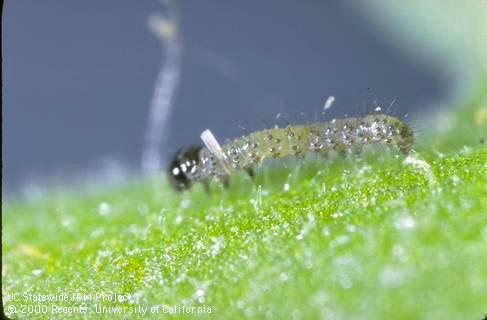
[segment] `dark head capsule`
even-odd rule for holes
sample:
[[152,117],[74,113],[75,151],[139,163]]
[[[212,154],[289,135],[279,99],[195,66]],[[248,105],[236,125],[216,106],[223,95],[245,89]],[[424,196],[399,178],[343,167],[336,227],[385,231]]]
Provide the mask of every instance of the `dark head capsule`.
[[203,146],[191,146],[179,149],[174,155],[172,159],[168,168],[168,172],[169,180],[172,186],[178,191],[186,190],[190,188],[193,182],[192,178],[194,174],[199,163],[199,152]]

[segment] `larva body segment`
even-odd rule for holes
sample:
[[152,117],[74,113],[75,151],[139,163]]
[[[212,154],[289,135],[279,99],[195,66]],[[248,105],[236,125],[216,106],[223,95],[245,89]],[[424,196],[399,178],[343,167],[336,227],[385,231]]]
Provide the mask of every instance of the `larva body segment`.
[[359,153],[364,145],[379,144],[395,146],[402,152],[406,154],[410,151],[414,140],[414,135],[412,129],[402,121],[392,116],[384,114],[372,114],[364,117],[337,119],[327,122],[268,129],[254,132],[250,134],[233,140],[221,146],[223,157],[217,158],[209,149],[202,147],[192,147],[181,150],[176,154],[169,169],[172,184],[178,190],[188,189],[194,182],[201,181],[205,182],[214,177],[225,180],[232,171],[244,169],[248,170],[268,157],[277,159],[291,156],[304,157],[307,153],[314,152],[326,156],[331,150],[341,155],[348,152]]

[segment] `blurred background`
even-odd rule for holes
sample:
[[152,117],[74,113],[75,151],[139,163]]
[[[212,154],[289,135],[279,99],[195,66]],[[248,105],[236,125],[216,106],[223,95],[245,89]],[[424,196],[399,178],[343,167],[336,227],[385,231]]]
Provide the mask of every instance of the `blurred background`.
[[[418,49],[419,44],[407,40],[408,15],[414,16],[415,8],[399,7],[377,1],[362,2],[331,0],[207,1],[181,0],[175,2],[179,15],[179,33],[183,45],[179,83],[165,128],[166,136],[160,151],[165,162],[178,147],[191,143],[199,143],[200,132],[209,127],[220,140],[238,136],[248,131],[275,125],[278,113],[291,123],[306,122],[321,118],[320,114],[327,96],[334,95],[336,100],[327,117],[363,113],[376,104],[387,108],[392,102],[394,113],[400,116],[424,110],[452,98],[456,70],[445,68],[445,61],[437,61]],[[166,57],[162,42],[147,28],[148,17],[154,13],[164,13],[165,8],[156,0],[137,1],[129,0],[84,1],[64,0],[8,0],[4,2],[2,31],[3,61],[3,189],[5,194],[14,194],[32,185],[41,186],[56,179],[75,180],[99,171],[112,176],[139,172],[149,109],[157,77]],[[435,40],[425,37],[423,45]]]

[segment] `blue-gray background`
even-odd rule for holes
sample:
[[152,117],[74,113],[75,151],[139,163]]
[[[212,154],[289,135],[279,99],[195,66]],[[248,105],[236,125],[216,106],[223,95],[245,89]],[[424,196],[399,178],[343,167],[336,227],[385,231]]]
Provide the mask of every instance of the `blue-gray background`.
[[[182,144],[197,142],[201,131],[209,127],[221,138],[240,135],[239,124],[252,129],[273,125],[276,114],[287,113],[291,122],[307,121],[307,117],[298,114],[303,112],[313,117],[322,107],[327,95],[334,95],[337,99],[330,115],[364,110],[364,105],[377,102],[386,106],[394,100],[396,113],[402,114],[420,109],[443,96],[449,84],[431,68],[402,53],[398,48],[385,41],[363,16],[339,0],[200,1],[196,0],[181,0],[179,4],[184,42],[184,51],[181,80],[168,130],[169,148],[161,151],[167,156]],[[160,42],[147,29],[147,17],[152,13],[161,11],[161,5],[155,0],[89,0],[8,0],[4,2],[3,21],[3,187],[7,194],[32,181],[47,181],[50,177],[99,166],[103,159],[114,159],[133,169],[139,167],[149,104],[162,58]]]

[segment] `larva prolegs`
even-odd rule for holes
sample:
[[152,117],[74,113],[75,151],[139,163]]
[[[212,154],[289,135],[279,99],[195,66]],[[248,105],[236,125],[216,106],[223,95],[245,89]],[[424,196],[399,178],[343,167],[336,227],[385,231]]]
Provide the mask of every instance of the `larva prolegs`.
[[252,180],[256,179],[255,178],[255,173],[253,167],[252,167],[248,166],[250,167],[245,167],[244,169],[245,171]]
[[203,179],[202,182],[204,189],[207,194],[210,194],[211,192],[210,183],[209,179]]

